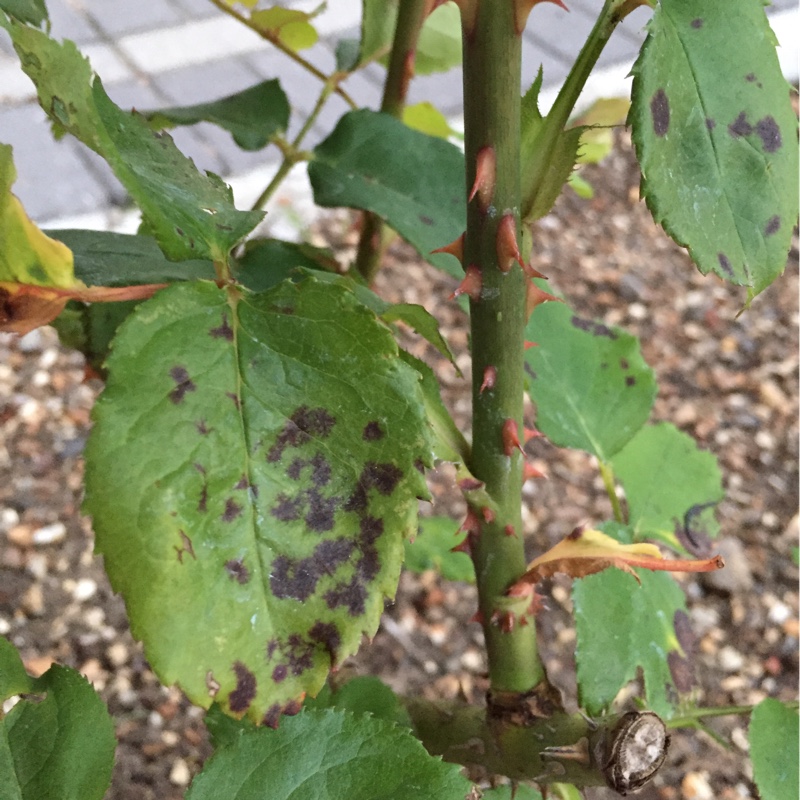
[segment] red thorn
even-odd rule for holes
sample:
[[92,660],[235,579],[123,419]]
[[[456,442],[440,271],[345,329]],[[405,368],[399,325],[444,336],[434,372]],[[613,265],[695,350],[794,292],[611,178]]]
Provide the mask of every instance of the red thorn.
[[530,280],[527,285],[526,294],[526,309],[529,316],[538,305],[545,302],[552,301],[563,302],[562,299],[542,290]]
[[450,549],[450,552],[454,553],[459,552],[466,553],[467,555],[471,555],[470,537],[468,535],[462,542]]
[[515,29],[518,34],[522,34],[526,26],[528,17],[533,7],[541,2],[551,2],[569,12],[569,10],[562,0],[515,0]]
[[538,343],[528,341],[524,341],[524,350],[528,351],[527,350],[533,347],[539,347]]
[[478,609],[467,622],[476,622],[482,625],[484,622],[484,617],[483,613]]
[[483,380],[479,390],[481,394],[487,389],[491,390],[495,386],[497,375],[497,369],[493,366],[487,366],[484,371]]
[[500,615],[498,623],[500,628],[504,633],[511,633],[516,623],[516,615],[511,612],[507,612]]
[[496,236],[496,250],[499,269],[504,272],[509,272],[515,260],[524,269],[524,264],[519,249],[517,239],[517,221],[513,214],[504,214],[498,225]]
[[475,511],[470,507],[468,507],[465,518],[458,531],[465,531],[471,535],[479,535],[481,522]]
[[449,299],[454,299],[462,294],[467,294],[475,303],[480,299],[482,288],[482,277],[479,267],[472,265],[466,269],[466,273],[464,278]]
[[516,537],[517,535],[513,525],[509,524],[504,527],[504,534],[509,537]]
[[520,615],[519,620],[519,625],[520,627],[524,627],[529,625],[528,617],[524,615]]
[[494,521],[495,517],[495,513],[492,509],[485,505],[481,510],[483,518],[486,523],[490,523]]
[[547,478],[546,474],[535,467],[531,464],[526,462],[523,466],[523,481],[530,479]]
[[494,148],[488,145],[479,149],[476,158],[476,171],[473,185],[468,198],[469,203],[477,196],[481,207],[484,211],[491,204],[496,184],[496,158]]
[[516,420],[509,418],[503,423],[502,434],[504,452],[506,456],[511,456],[515,448],[523,452],[519,437],[519,427]]
[[463,263],[463,254],[465,233],[463,233],[452,242],[442,247],[432,250],[431,253],[447,253],[456,257],[459,261]]
[[543,437],[545,435],[540,432],[536,430],[531,428],[523,427],[523,431],[525,443],[526,443],[535,438]]
[[458,481],[458,485],[462,492],[469,492],[481,489],[485,486],[484,482],[478,480],[472,477],[468,477]]
[[548,277],[534,268],[531,264],[526,264],[522,266],[525,274],[532,278],[539,278],[544,280],[548,280]]
[[524,598],[531,597],[534,593],[534,589],[532,585],[524,582],[519,582],[512,585],[506,592],[506,596],[516,598]]

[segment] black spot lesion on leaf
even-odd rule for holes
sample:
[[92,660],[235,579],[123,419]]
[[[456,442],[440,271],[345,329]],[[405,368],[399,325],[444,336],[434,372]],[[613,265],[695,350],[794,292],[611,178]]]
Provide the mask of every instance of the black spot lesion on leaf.
[[702,18],[696,18],[692,20],[690,24],[693,29],[699,29],[703,27],[704,21]]
[[196,386],[190,377],[186,368],[180,365],[176,365],[170,369],[170,376],[177,386],[169,393],[170,400],[175,404],[180,404],[188,392],[196,391]]
[[574,327],[596,336],[602,336],[614,340],[618,338],[618,334],[613,329],[602,323],[584,319],[576,315],[572,315],[570,322]]
[[625,382],[626,386],[631,387],[635,385],[636,383],[636,379],[633,375],[629,375],[625,377]]
[[308,635],[311,640],[321,645],[329,654],[331,661],[331,665],[335,666],[337,659],[336,655],[341,643],[341,637],[336,625],[332,623],[326,623],[318,620],[308,631]]
[[183,564],[183,558],[184,554],[188,554],[192,559],[196,560],[196,556],[191,539],[182,529],[178,531],[181,541],[181,546],[174,546],[179,563]]
[[666,135],[669,129],[670,121],[670,109],[669,100],[666,93],[663,88],[659,88],[654,94],[650,103],[650,107],[654,133],[657,137],[662,137]]
[[196,422],[195,426],[199,434],[204,436],[210,434],[213,429],[209,428],[205,419],[201,419]]
[[710,132],[714,130],[716,127],[716,121],[712,118],[706,118],[705,122],[707,130]]
[[234,332],[228,322],[227,315],[223,313],[221,324],[217,327],[210,329],[208,334],[213,338],[220,338],[229,341],[233,341],[234,337]]
[[225,392],[226,396],[233,402],[238,412],[241,408],[241,404],[240,399],[238,394],[233,392]]
[[733,278],[735,273],[732,265],[729,259],[726,254],[720,252],[718,255],[718,262],[721,268],[729,277]]
[[746,111],[741,111],[733,122],[729,124],[728,128],[729,134],[735,138],[751,135],[753,131],[753,127],[747,119],[747,115]]
[[226,571],[231,579],[235,580],[241,585],[247,584],[250,580],[250,573],[242,559],[230,559],[225,564]]
[[773,215],[768,221],[765,226],[764,231],[765,236],[770,236],[775,234],[780,229],[781,225],[781,219],[779,215]]
[[335,417],[322,407],[310,409],[306,406],[302,406],[295,411],[282,429],[267,455],[267,462],[276,463],[281,460],[286,449],[300,446],[308,442],[313,438],[324,439],[329,436],[336,422]]
[[378,420],[372,420],[365,426],[362,433],[362,437],[364,441],[380,441],[384,436],[384,432]]
[[225,508],[221,517],[223,522],[231,522],[241,515],[243,511],[243,506],[235,501],[233,498],[226,499]]
[[273,560],[270,577],[270,587],[274,596],[279,599],[292,599],[303,601],[307,599],[315,592],[318,582],[323,576],[332,575],[339,566],[349,560],[356,546],[351,539],[344,537],[332,540],[324,540],[317,545],[310,556],[299,559],[293,559],[285,555],[279,555]]
[[755,129],[756,133],[761,140],[764,151],[768,153],[775,153],[782,145],[782,140],[779,127],[775,119],[771,116],[766,116],[756,123]]
[[229,696],[229,706],[232,712],[239,714],[244,713],[252,703],[255,698],[257,690],[257,682],[254,674],[240,661],[236,661],[233,665],[233,670],[236,676],[236,686]]

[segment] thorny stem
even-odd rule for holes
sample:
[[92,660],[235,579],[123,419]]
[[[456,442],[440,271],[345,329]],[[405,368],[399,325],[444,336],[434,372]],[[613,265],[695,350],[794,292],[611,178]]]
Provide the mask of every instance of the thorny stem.
[[618,523],[624,523],[624,517],[616,489],[613,467],[610,463],[599,461],[598,463],[599,471],[612,506],[614,518]]
[[324,83],[333,85],[333,90],[353,109],[359,107],[345,90],[338,85],[338,81],[346,77],[346,73],[335,73],[330,76],[326,75],[305,58],[301,56],[294,50],[283,43],[278,36],[273,35],[261,29],[249,19],[222,0],[209,0],[213,5],[224,13],[232,17],[256,33],[262,38],[269,42],[278,49]]
[[[418,39],[424,21],[431,9],[431,0],[400,0],[397,19],[380,111],[399,119],[402,115],[409,84],[413,74],[413,66]],[[364,212],[355,263],[355,268],[368,284],[372,283],[380,265],[385,235],[384,224],[380,217],[371,212]]]
[[[521,513],[522,453],[505,454],[503,431],[509,420],[522,432],[523,394],[523,348],[525,323],[525,277],[519,265],[501,264],[498,255],[498,236],[504,216],[512,221],[512,234],[519,236],[519,204],[521,37],[515,30],[513,4],[505,0],[479,0],[473,25],[462,9],[464,68],[465,146],[467,187],[474,183],[481,152],[493,151],[490,179],[469,205],[463,265],[477,265],[483,278],[481,295],[470,303],[471,320],[473,403],[473,438],[471,471],[485,486],[497,509],[494,519],[488,520],[475,508],[481,526],[472,546],[489,666],[492,693],[525,693],[547,680],[537,652],[534,620],[516,614],[512,626],[501,626],[506,590],[525,570]],[[496,369],[496,380],[492,389],[480,391],[486,368]]]

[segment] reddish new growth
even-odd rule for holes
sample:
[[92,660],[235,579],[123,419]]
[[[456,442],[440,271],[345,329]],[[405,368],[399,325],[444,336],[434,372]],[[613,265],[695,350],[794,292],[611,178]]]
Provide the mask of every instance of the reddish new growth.
[[545,302],[554,301],[563,302],[563,300],[539,288],[532,280],[527,283],[526,296],[526,309],[528,316],[539,305]]
[[542,472],[530,463],[526,462],[523,466],[523,480],[542,478],[546,478],[547,477],[546,473]]
[[517,535],[513,525],[509,524],[504,527],[504,534],[508,537],[516,537]]
[[514,0],[515,14],[515,30],[520,36],[525,29],[528,17],[533,7],[540,2],[550,2],[567,11],[569,10],[562,0]]
[[538,346],[538,343],[528,341],[524,341],[524,350],[528,351],[527,350]]
[[519,436],[519,426],[516,420],[509,418],[504,423],[502,429],[502,434],[504,454],[510,457],[516,448],[524,453]]
[[492,202],[496,184],[496,158],[494,148],[490,146],[484,146],[478,152],[476,158],[476,170],[474,182],[468,198],[469,203],[477,196],[481,210],[485,211]]
[[482,278],[480,270],[477,266],[471,265],[466,269],[466,273],[464,278],[451,296],[451,300],[463,294],[467,294],[475,303],[480,299],[482,290]]
[[498,225],[496,236],[496,250],[499,269],[504,272],[509,272],[515,260],[525,270],[525,265],[522,259],[517,240],[517,221],[513,214],[504,214]]
[[490,390],[494,388],[497,376],[497,369],[493,366],[487,366],[484,371],[483,379],[479,391],[482,394],[486,389]]

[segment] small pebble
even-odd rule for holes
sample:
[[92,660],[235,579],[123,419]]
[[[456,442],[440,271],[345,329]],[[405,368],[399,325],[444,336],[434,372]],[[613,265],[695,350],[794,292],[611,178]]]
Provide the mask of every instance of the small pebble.
[[57,522],[38,529],[33,532],[32,537],[33,544],[38,545],[48,545],[62,541],[66,535],[66,527],[62,522]]
[[0,616],[0,635],[7,635],[11,630],[11,626],[8,620]]
[[471,671],[476,672],[484,668],[484,663],[482,655],[477,651],[470,648],[463,653],[460,660],[463,667]]
[[187,786],[191,779],[191,774],[185,759],[179,758],[174,761],[170,772],[169,779],[172,784],[178,786]]
[[731,645],[726,645],[718,652],[718,662],[721,669],[726,672],[731,673],[738,672],[744,666],[744,656],[736,650]]
[[107,647],[106,654],[110,662],[113,666],[118,668],[126,664],[129,659],[129,654],[127,646],[121,642],[116,642]]
[[777,625],[781,625],[792,616],[792,611],[786,604],[778,600],[770,609],[768,613],[768,617],[769,621]]
[[44,613],[45,607],[43,592],[40,584],[34,582],[24,593],[21,600],[21,606],[24,612],[29,616],[40,616]]
[[684,777],[681,786],[681,791],[682,797],[686,800],[714,800],[714,793],[706,777],[701,772],[688,772]]
[[97,590],[97,585],[94,580],[87,578],[82,578],[76,582],[72,593],[75,600],[79,602],[83,602],[93,597]]

